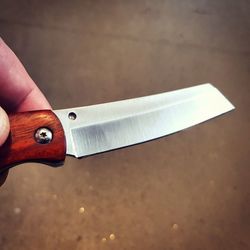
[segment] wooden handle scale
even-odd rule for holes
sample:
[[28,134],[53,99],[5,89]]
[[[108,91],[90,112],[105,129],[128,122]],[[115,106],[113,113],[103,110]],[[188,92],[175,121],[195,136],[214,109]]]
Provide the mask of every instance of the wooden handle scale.
[[66,154],[66,142],[63,128],[59,120],[53,112],[49,110],[43,110],[41,111],[35,111],[13,114],[9,115],[10,125],[10,133],[8,138],[4,145],[0,147],[0,172],[4,171],[17,164],[32,161],[44,162],[54,164],[64,161]]

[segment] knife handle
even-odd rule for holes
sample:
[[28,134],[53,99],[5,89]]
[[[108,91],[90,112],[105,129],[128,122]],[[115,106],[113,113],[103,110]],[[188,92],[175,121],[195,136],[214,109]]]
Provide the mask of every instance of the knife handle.
[[34,161],[37,162],[44,162],[54,164],[64,161],[66,154],[66,145],[64,131],[60,121],[52,111],[48,110],[44,110],[40,111],[33,111],[13,114],[9,115],[10,127],[10,133],[8,138],[4,145],[0,147],[0,173],[19,163]]

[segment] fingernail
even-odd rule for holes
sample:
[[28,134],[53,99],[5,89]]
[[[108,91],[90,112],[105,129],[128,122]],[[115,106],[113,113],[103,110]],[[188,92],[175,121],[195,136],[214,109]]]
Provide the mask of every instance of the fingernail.
[[9,124],[9,120],[7,115],[5,111],[0,107],[0,145],[2,145],[5,141],[7,138],[9,134],[10,127]]

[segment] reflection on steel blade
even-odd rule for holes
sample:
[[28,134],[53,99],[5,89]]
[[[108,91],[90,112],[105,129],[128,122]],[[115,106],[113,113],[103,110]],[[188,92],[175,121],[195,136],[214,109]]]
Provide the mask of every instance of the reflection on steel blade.
[[143,142],[174,133],[212,118],[234,109],[234,107],[217,89],[210,84],[204,84],[196,86],[169,92],[154,95],[126,100],[77,108],[67,109],[54,111],[61,121],[66,134],[67,148],[67,154],[80,157],[123,147]]

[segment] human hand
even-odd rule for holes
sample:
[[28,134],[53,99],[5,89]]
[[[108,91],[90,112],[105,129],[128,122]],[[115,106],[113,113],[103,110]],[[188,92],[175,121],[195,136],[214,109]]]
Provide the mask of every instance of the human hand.
[[[16,56],[11,50],[4,42],[0,37],[0,106],[3,108],[0,108],[0,147],[4,144],[9,134],[9,124],[8,117],[6,113],[13,112],[20,112],[33,110],[46,109],[51,109],[51,107],[46,99],[34,82],[30,77],[24,68],[22,64]],[[4,183],[9,172],[5,172],[0,175],[0,186]]]

